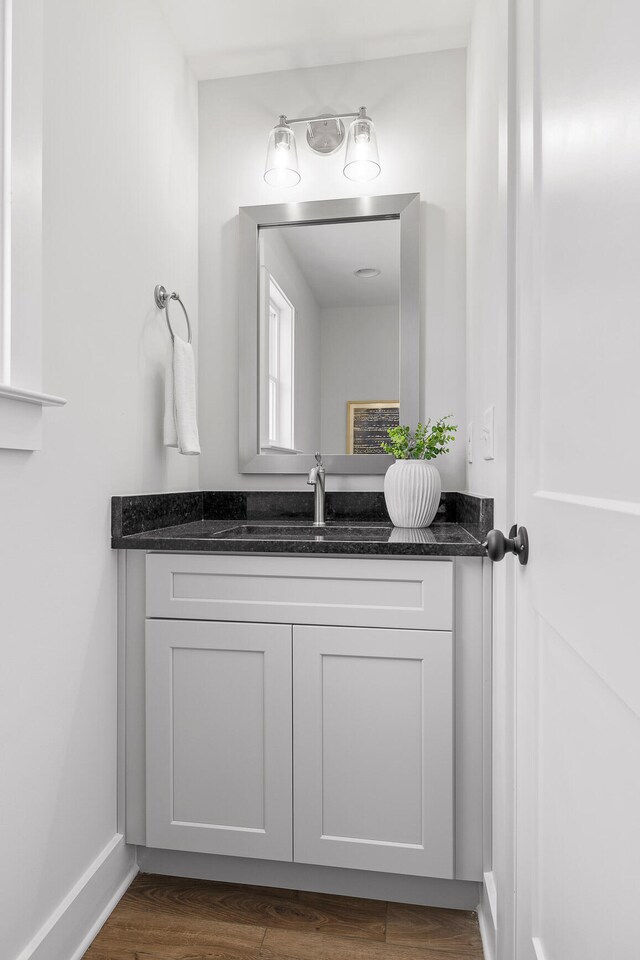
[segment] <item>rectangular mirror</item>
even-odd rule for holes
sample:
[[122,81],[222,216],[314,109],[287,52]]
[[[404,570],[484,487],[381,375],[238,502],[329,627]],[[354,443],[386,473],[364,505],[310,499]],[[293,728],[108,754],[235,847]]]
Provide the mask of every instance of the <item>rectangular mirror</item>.
[[379,448],[389,426],[417,420],[419,347],[418,194],[241,208],[240,469],[247,473],[304,473],[312,466],[314,451],[321,451],[328,471],[335,473],[383,473],[390,460]]

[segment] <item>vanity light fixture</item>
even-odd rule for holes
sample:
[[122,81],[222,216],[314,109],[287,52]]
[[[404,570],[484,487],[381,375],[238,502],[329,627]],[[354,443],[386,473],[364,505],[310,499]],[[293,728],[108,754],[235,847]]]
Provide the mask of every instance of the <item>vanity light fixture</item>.
[[306,137],[308,146],[318,155],[329,156],[341,148],[345,137],[344,119],[353,119],[349,128],[343,174],[350,180],[369,181],[379,175],[381,168],[379,159],[375,127],[363,106],[357,112],[288,119],[285,115],[280,115],[278,123],[270,132],[264,178],[268,185],[286,187],[297,185],[300,181],[295,134],[292,128],[294,124],[307,124]]
[[291,187],[300,182],[295,134],[288,124],[285,116],[281,115],[278,123],[270,132],[264,178],[267,183],[272,186]]
[[376,131],[373,123],[366,113],[366,109],[362,107],[357,118],[352,122],[349,130],[343,174],[350,180],[368,181],[377,177],[381,171],[378,152]]

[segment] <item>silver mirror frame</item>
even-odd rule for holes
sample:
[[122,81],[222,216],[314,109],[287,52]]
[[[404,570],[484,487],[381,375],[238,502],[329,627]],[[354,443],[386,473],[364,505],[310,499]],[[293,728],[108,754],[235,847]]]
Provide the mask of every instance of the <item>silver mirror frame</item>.
[[[419,417],[420,373],[420,322],[419,193],[406,194],[243,207],[239,209],[240,255],[239,326],[239,469],[242,474],[307,474],[315,462],[313,453],[276,455],[259,453],[260,412],[259,407],[259,228],[265,226],[324,223],[400,218],[400,297],[399,320],[400,346],[400,421],[414,425]],[[384,454],[352,455],[322,452],[327,474],[384,474],[393,458]]]

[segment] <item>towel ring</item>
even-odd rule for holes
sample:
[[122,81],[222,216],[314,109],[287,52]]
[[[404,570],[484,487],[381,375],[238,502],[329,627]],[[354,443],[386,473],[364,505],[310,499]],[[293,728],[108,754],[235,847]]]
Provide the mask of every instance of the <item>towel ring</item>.
[[192,330],[187,311],[178,293],[172,292],[170,295],[162,284],[156,286],[154,293],[155,301],[158,308],[166,310],[166,319],[168,328],[172,339],[176,338],[171,324],[169,312],[169,304],[171,300],[176,300],[181,306],[186,321],[188,332],[188,343],[192,344]]

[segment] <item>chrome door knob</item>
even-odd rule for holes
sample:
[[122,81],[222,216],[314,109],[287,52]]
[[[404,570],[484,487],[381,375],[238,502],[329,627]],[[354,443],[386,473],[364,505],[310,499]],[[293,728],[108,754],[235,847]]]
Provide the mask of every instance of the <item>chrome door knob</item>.
[[529,555],[529,540],[526,528],[513,525],[508,539],[500,530],[494,529],[489,532],[486,541],[481,545],[486,549],[488,557],[494,562],[501,561],[507,553],[511,553],[518,557],[520,564],[527,565]]

